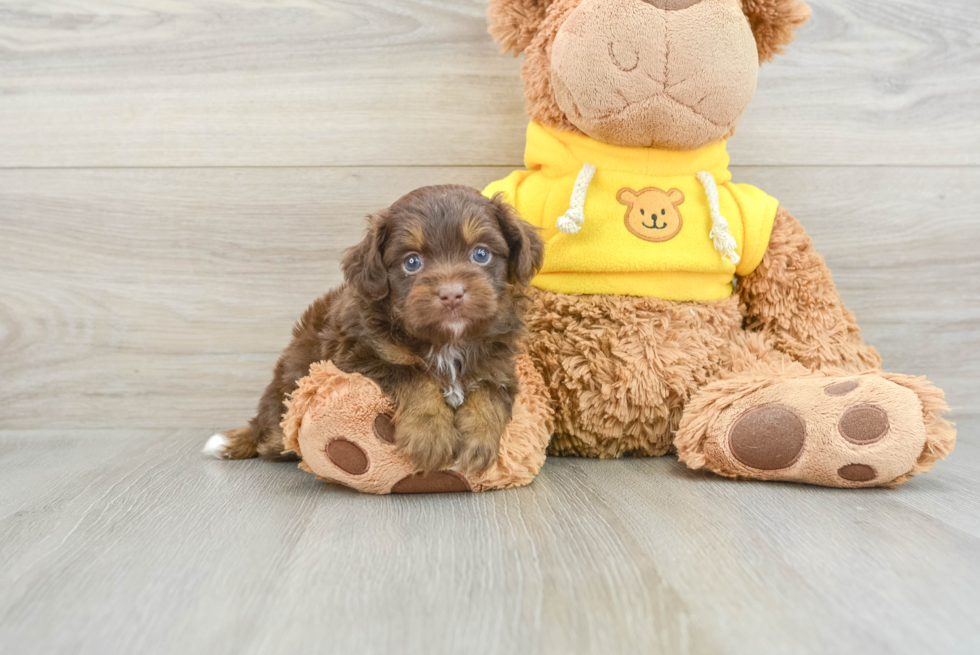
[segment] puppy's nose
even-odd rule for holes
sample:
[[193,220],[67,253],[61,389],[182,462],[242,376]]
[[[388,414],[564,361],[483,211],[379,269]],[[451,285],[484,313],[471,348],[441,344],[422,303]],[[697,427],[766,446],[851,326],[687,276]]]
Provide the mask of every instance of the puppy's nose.
[[439,296],[443,305],[448,308],[455,308],[462,304],[465,292],[463,285],[458,283],[454,284],[444,284],[439,289]]
[[696,4],[698,4],[703,0],[641,0],[644,2],[660,9],[665,10],[679,10],[686,9]]

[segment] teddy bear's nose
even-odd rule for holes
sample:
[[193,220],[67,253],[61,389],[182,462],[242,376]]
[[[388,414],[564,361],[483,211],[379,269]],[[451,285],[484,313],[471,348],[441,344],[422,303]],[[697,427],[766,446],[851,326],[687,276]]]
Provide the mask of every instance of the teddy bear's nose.
[[660,9],[665,10],[679,10],[686,9],[701,2],[703,0],[641,0],[644,2]]

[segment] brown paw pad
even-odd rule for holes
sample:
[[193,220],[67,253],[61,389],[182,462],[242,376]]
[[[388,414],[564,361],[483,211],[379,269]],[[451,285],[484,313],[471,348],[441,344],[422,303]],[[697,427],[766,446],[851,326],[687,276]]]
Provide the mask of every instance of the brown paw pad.
[[344,471],[352,475],[363,475],[368,469],[369,463],[367,455],[362,448],[352,442],[345,439],[336,439],[329,442],[325,449],[326,454],[332,463]]
[[869,405],[863,405],[850,408],[845,411],[838,424],[838,429],[841,435],[848,441],[857,445],[865,445],[877,442],[885,436],[889,429],[889,421],[887,413],[883,410],[877,407]]
[[373,425],[373,430],[376,437],[382,441],[390,444],[394,444],[394,425],[391,417],[384,414],[380,414],[375,419]]
[[831,385],[825,388],[824,391],[828,396],[840,397],[844,396],[855,390],[861,383],[857,380],[846,380]]
[[797,461],[803,452],[806,439],[806,424],[797,412],[785,406],[772,404],[749,410],[736,420],[731,430],[729,441],[731,452],[739,462],[749,467],[761,470],[776,470],[789,467]]
[[843,479],[854,482],[867,482],[873,480],[877,475],[875,469],[870,466],[862,464],[851,464],[841,467],[838,471],[838,475]]
[[405,477],[392,487],[391,492],[402,494],[429,493],[471,492],[470,485],[462,475],[451,471],[440,471],[428,474],[416,474]]

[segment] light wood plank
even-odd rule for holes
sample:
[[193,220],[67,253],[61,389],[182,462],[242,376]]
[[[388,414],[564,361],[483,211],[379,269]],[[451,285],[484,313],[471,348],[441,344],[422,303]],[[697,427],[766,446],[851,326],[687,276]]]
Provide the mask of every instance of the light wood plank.
[[[295,320],[310,301],[340,281],[338,257],[361,236],[364,215],[387,204],[403,192],[424,184],[451,182],[482,185],[507,171],[500,168],[346,169],[15,171],[0,171],[0,396],[6,402],[0,425],[7,428],[56,427],[230,427],[248,418]],[[832,266],[846,302],[857,314],[868,341],[878,346],[890,370],[928,376],[946,390],[958,417],[980,412],[980,394],[974,381],[980,362],[980,289],[973,283],[980,275],[974,244],[980,241],[980,224],[971,217],[980,200],[980,169],[827,168],[787,169],[750,167],[736,170],[736,178],[768,189],[799,216]]]
[[[536,483],[525,489],[476,495],[369,497],[325,485],[290,465],[206,460],[197,452],[204,431],[0,432],[0,556],[5,573],[0,592],[0,651],[14,653],[273,653],[314,651],[373,653],[752,653],[966,653],[978,640],[980,508],[975,441],[934,470],[897,490],[845,491],[775,483],[734,482],[687,470],[674,459],[603,461],[549,459]],[[975,435],[977,422],[964,426]]]
[[[218,1],[157,0],[153,2],[82,0],[75,2],[6,2],[0,15],[0,167],[104,166],[515,165],[522,161],[524,116],[518,61],[498,55],[485,29],[484,0]],[[813,0],[814,16],[788,54],[763,69],[759,91],[733,143],[734,161],[745,165],[978,164],[980,134],[980,8],[974,0],[923,3],[916,0]]]

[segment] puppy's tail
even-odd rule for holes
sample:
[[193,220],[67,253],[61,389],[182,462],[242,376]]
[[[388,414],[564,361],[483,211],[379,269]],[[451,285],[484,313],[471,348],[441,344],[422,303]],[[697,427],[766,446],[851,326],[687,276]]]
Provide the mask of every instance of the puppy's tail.
[[256,457],[258,453],[257,442],[252,426],[248,426],[214,434],[208,439],[201,452],[217,459],[247,459]]

